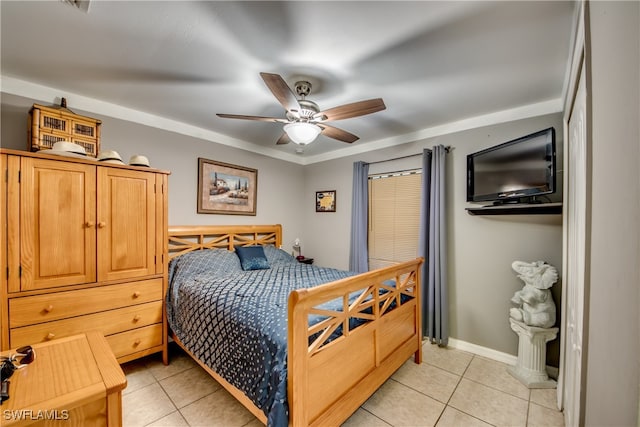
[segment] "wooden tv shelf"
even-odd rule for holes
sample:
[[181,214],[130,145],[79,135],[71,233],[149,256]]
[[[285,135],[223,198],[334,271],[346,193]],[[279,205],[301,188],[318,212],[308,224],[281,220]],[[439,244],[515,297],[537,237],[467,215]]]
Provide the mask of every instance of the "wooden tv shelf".
[[474,215],[533,215],[548,214],[557,215],[562,214],[562,202],[557,202],[555,203],[520,204],[509,204],[472,207],[465,208],[469,214]]

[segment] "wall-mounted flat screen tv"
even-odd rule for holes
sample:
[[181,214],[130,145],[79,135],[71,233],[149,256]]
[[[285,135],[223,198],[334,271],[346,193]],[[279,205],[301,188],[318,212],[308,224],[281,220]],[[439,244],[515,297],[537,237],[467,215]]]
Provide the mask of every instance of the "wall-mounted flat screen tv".
[[553,127],[471,154],[467,155],[467,202],[473,202],[492,201],[497,204],[505,202],[536,202],[536,196],[551,194],[556,190],[556,156],[555,131]]

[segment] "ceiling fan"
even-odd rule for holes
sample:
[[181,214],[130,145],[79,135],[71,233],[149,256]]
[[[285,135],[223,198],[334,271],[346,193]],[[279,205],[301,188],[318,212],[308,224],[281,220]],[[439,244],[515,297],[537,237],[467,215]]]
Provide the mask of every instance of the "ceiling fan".
[[312,85],[307,81],[298,81],[295,85],[295,92],[300,97],[299,100],[281,76],[277,74],[267,73],[259,73],[267,86],[286,111],[285,118],[224,114],[217,113],[217,117],[283,123],[284,134],[278,139],[277,144],[286,144],[292,141],[297,144],[304,145],[311,143],[321,133],[326,136],[343,142],[352,143],[360,138],[356,135],[329,125],[325,122],[352,118],[377,112],[386,109],[383,99],[379,98],[356,102],[335,107],[321,111],[317,104],[305,98],[311,91]]

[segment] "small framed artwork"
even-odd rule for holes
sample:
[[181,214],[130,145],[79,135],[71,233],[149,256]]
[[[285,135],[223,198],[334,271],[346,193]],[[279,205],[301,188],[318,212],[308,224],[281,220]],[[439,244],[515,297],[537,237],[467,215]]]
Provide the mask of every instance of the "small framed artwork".
[[316,212],[336,212],[336,193],[335,189],[330,191],[320,191],[316,192]]
[[257,185],[257,170],[250,168],[199,158],[198,163],[198,189],[197,212],[205,214],[217,214],[256,215]]

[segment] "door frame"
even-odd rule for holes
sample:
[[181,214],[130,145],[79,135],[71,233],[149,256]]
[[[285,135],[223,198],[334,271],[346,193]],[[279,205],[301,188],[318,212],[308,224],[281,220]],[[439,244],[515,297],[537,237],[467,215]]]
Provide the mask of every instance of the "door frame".
[[[588,4],[586,0],[581,0],[578,5],[574,22],[574,38],[572,50],[572,58],[564,91],[563,142],[564,161],[563,166],[563,187],[565,203],[563,209],[563,279],[567,277],[569,252],[568,231],[569,222],[568,195],[569,176],[572,172],[572,168],[569,147],[569,123],[571,118],[581,76],[584,72],[586,88],[586,124],[587,130],[585,138],[587,142],[586,165],[586,176],[590,176],[591,165],[590,156],[590,119],[591,115],[590,100],[590,71],[587,65],[587,34]],[[565,395],[565,388],[571,387],[565,380],[567,361],[565,351],[568,336],[567,313],[568,293],[565,288],[562,293],[561,316],[561,336],[559,370],[557,390],[557,407],[565,412],[565,423],[567,412],[575,408],[566,408]],[[587,349],[586,336],[587,314],[585,310],[583,314],[583,324],[575,326],[582,328],[583,345],[580,362],[583,366]],[[589,211],[590,197],[590,182],[586,182],[586,187],[585,238],[585,244],[589,239],[587,226],[590,221]],[[584,410],[582,406],[584,391],[582,377],[581,386],[574,400],[579,403],[577,424],[580,424]],[[587,308],[588,294],[588,275],[585,274],[583,310]],[[588,269],[588,245],[585,245],[585,251],[584,268]],[[563,280],[563,288],[567,282]]]

